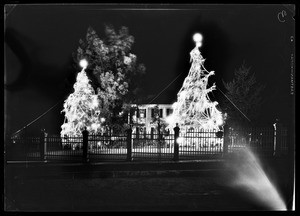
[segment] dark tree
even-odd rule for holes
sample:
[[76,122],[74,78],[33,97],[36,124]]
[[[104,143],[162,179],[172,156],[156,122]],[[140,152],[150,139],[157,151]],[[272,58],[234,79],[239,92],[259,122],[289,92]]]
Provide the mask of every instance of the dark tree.
[[158,108],[160,107],[157,104],[153,109],[153,115],[151,121],[152,119],[151,123],[154,124],[157,131],[158,133],[158,130],[161,134],[166,132],[167,123],[166,122],[162,117],[162,110]]
[[[244,61],[240,68],[234,72],[234,77],[232,81],[228,82],[223,82],[226,90],[226,94],[229,99],[237,106],[235,107],[226,97],[222,102],[223,106],[223,111],[227,113],[227,124],[234,126],[249,126],[250,124],[254,124],[258,122],[258,118],[260,114],[260,110],[262,105],[262,93],[264,86],[258,83],[256,80],[255,74],[250,72],[251,68],[246,66]],[[247,118],[242,114],[243,112],[247,117]],[[250,122],[246,119],[250,119]]]
[[77,52],[74,56],[74,60],[77,66],[80,60],[84,58],[89,62],[88,68],[86,70],[94,89],[97,90],[98,97],[103,107],[100,107],[101,113],[101,117],[105,117],[107,124],[113,127],[125,123],[127,118],[126,117],[130,107],[128,104],[135,103],[141,91],[140,84],[146,69],[144,65],[138,63],[136,55],[131,53],[131,49],[134,43],[134,37],[130,35],[127,27],[121,27],[117,33],[112,26],[106,25],[104,33],[104,39],[101,39],[92,27],[88,28],[85,40],[80,40]]

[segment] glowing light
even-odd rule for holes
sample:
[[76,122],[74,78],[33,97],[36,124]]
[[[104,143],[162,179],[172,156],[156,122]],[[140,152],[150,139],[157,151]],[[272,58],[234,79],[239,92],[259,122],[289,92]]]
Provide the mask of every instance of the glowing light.
[[129,65],[131,64],[131,58],[126,56],[124,56],[124,64]]
[[223,123],[224,123],[222,118],[218,118],[216,122],[219,126],[223,125]]
[[215,122],[211,119],[207,121],[206,125],[208,129],[209,129],[213,128],[215,123],[213,123]]
[[95,123],[94,122],[91,126],[91,127],[93,130],[97,130],[98,125]]
[[79,65],[84,69],[86,69],[88,65],[88,63],[86,59],[82,59],[81,61],[80,59]]
[[202,42],[203,36],[199,33],[195,33],[193,36],[193,37],[194,42],[198,43],[196,42]]
[[99,103],[98,102],[97,96],[96,95],[93,99],[92,104],[93,107],[97,107]]
[[106,119],[102,117],[101,119],[100,117],[100,120],[102,123],[105,122]]
[[201,47],[202,46],[202,42],[196,42],[196,47]]
[[165,120],[168,125],[175,125],[176,122],[175,121],[174,115],[170,115],[166,117]]
[[178,137],[176,140],[176,141],[178,144],[182,144],[184,140],[182,137]]

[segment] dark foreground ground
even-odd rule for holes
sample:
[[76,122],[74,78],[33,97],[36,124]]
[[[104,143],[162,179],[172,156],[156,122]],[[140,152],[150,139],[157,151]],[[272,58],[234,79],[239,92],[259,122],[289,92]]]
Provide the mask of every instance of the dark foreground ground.
[[[5,185],[4,210],[9,211],[126,211],[213,211],[238,210],[273,210],[268,206],[264,204],[251,194],[255,188],[238,186],[235,184],[236,174],[230,167],[232,164],[223,161],[163,163],[119,163],[86,165],[78,164],[6,164],[5,175]],[[287,159],[265,163],[264,169],[281,194],[289,210],[291,208],[292,194],[291,173],[287,166]]]

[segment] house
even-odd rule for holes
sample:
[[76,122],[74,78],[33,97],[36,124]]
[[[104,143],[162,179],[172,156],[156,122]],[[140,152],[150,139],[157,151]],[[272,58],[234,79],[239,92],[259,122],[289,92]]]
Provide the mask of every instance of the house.
[[133,128],[133,133],[148,133],[146,134],[153,133],[156,129],[157,125],[156,125],[152,123],[154,115],[155,106],[158,106],[159,110],[159,114],[160,118],[164,119],[171,114],[172,114],[173,110],[172,108],[172,104],[133,104],[132,107],[137,107],[132,115],[132,122],[135,126]]

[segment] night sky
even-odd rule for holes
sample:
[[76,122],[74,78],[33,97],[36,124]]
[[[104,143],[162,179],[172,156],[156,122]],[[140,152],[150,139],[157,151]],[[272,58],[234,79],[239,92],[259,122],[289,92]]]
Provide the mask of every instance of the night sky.
[[[292,10],[282,5],[233,5],[155,6],[151,5],[133,6],[67,5],[19,5],[13,8],[6,8],[5,27],[5,70],[4,74],[5,90],[5,128],[7,134],[13,133],[32,121],[60,100],[67,97],[77,72],[73,65],[72,54],[78,47],[80,38],[84,38],[88,27],[93,27],[101,38],[103,38],[104,24],[111,24],[117,29],[122,26],[127,26],[130,32],[135,38],[135,43],[131,52],[138,56],[138,61],[145,64],[147,71],[143,88],[147,94],[155,96],[177,76],[183,74],[159,97],[152,103],[173,103],[185,77],[190,69],[189,53],[194,46],[192,35],[196,32],[202,33],[204,40],[201,49],[202,55],[206,59],[205,66],[208,70],[214,70],[216,75],[211,78],[210,83],[215,82],[220,89],[225,90],[221,80],[229,81],[233,78],[234,70],[239,68],[244,60],[256,75],[258,81],[266,86],[263,96],[264,104],[261,115],[267,125],[272,123],[277,116],[287,125],[292,121],[294,108],[293,100],[294,96],[291,92],[291,56],[294,51],[294,43],[291,39],[295,30]],[[51,133],[59,133],[63,119],[61,102],[57,107],[31,126],[30,130],[35,131],[42,126]],[[212,100],[219,100],[223,97],[217,89],[212,96]],[[277,15],[284,10],[286,15]]]

